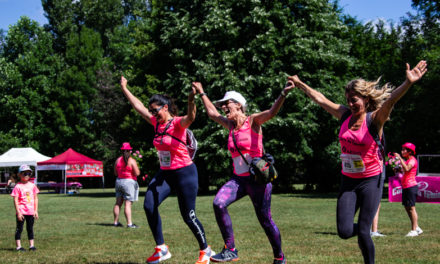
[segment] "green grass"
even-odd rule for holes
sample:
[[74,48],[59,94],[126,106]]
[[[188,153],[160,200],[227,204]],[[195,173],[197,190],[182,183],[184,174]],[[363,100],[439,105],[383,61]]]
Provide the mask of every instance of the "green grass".
[[[154,242],[143,211],[143,196],[133,205],[133,221],[141,227],[137,229],[115,228],[111,226],[113,220],[112,211],[115,199],[113,189],[82,190],[79,195],[66,196],[61,194],[51,194],[43,192],[39,195],[40,205],[40,218],[34,226],[37,252],[15,253],[14,233],[15,229],[15,212],[11,196],[4,194],[0,194],[0,207],[2,211],[0,215],[0,263],[144,263],[146,258],[153,252]],[[325,195],[311,194],[279,194],[272,197],[272,215],[282,234],[283,248],[289,263],[362,263],[362,257],[355,238],[343,240],[336,235],[335,217],[336,199],[334,194]],[[377,263],[440,263],[440,204],[417,204],[420,226],[425,232],[420,237],[408,238],[404,237],[410,228],[410,222],[400,203],[389,203],[383,199],[379,225],[379,229],[388,236],[375,239]],[[272,263],[272,251],[269,243],[257,220],[250,199],[246,197],[229,207],[235,231],[236,243],[240,258],[239,263]],[[164,237],[174,257],[164,263],[195,263],[198,255],[197,242],[181,219],[176,197],[171,196],[160,207],[163,223]],[[200,196],[197,201],[197,211],[199,219],[203,223],[209,244],[218,252],[224,245],[214,217],[212,206],[213,196]],[[27,235],[25,230],[22,235],[22,245],[28,249]],[[126,220],[122,215],[122,224]]]

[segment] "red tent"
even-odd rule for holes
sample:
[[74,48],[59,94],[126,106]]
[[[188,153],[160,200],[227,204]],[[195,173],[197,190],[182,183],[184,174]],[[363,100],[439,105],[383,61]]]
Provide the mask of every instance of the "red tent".
[[103,169],[103,165],[102,161],[95,160],[88,157],[75,151],[71,148],[63,153],[48,160],[41,162],[37,162],[37,170],[62,170],[65,183],[65,191],[66,193],[67,178],[88,177],[102,177],[103,182],[104,184]]

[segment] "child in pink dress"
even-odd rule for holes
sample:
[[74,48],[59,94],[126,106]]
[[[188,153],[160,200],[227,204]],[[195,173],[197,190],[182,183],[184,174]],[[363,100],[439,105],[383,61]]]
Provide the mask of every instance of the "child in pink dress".
[[33,230],[34,220],[38,218],[38,199],[37,194],[39,193],[39,189],[31,182],[29,180],[32,174],[31,168],[27,165],[21,165],[19,168],[19,174],[20,182],[17,183],[12,192],[11,195],[14,199],[14,203],[16,212],[16,221],[17,225],[15,234],[16,246],[16,251],[26,251],[21,245],[21,234],[23,230],[23,225],[26,220],[26,227],[30,246],[29,251],[35,251],[36,249],[34,245],[34,235]]

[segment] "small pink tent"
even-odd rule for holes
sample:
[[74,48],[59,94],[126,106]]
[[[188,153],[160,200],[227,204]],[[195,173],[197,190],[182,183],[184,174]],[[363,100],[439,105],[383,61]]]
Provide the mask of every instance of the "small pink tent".
[[65,194],[67,187],[67,178],[90,177],[101,177],[104,185],[103,165],[102,161],[95,160],[88,157],[75,151],[71,148],[63,153],[48,160],[41,162],[37,162],[37,170],[61,170],[63,173],[63,178],[65,182]]

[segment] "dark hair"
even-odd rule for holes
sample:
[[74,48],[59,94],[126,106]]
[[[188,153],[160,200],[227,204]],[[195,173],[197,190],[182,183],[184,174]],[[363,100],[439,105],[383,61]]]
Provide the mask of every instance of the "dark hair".
[[123,151],[123,158],[125,162],[126,167],[128,165],[128,161],[131,155],[130,151]]
[[177,116],[178,114],[178,109],[174,102],[175,100],[170,97],[167,95],[160,94],[156,94],[152,96],[149,101],[149,105],[153,104],[154,103],[160,106],[168,105],[168,110],[171,114],[173,116]]

